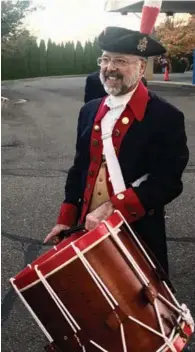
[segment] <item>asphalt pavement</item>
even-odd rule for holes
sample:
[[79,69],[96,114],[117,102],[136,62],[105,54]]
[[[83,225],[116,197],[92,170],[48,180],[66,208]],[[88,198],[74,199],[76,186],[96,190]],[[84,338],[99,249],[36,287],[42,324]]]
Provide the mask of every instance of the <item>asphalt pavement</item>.
[[[191,70],[192,71],[188,71],[181,73],[170,73],[169,76],[169,82],[170,84],[174,82],[174,83],[183,84],[192,84],[193,76],[193,71]],[[164,74],[154,74],[153,79],[154,81],[163,82],[164,80]]]
[[[2,82],[2,96],[9,98],[2,106],[2,352],[41,352],[45,343],[45,339],[25,308],[11,288],[9,282],[9,278],[13,277],[28,264],[38,257],[44,250],[42,242],[46,234],[55,223],[57,214],[64,195],[64,185],[68,169],[73,161],[78,113],[83,101],[84,77],[58,78],[49,78],[29,79],[10,82]],[[168,89],[151,85],[151,89],[178,107],[184,112],[186,119],[186,128],[190,153],[190,160],[183,176],[184,190],[181,196],[167,207],[167,231],[171,279],[177,290],[177,296],[180,301],[186,303],[195,318],[195,182],[195,88],[172,87]],[[195,342],[192,341],[192,351],[195,351]]]

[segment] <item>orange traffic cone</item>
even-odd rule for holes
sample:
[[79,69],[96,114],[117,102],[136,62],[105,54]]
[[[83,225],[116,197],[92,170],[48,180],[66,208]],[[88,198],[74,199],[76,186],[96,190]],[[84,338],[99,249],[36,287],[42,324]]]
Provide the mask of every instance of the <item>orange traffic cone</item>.
[[169,76],[168,67],[165,67],[164,77],[164,81],[169,81]]

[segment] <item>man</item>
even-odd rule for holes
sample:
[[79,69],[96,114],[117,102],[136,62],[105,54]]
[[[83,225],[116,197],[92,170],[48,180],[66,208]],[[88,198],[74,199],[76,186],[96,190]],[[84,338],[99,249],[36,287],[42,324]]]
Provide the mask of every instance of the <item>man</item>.
[[[88,75],[86,80],[85,89],[84,102],[86,103],[90,101],[91,100],[103,97],[107,95],[107,94],[102,83],[101,82],[99,75],[100,75],[99,70]],[[142,76],[142,81],[145,86],[147,87],[147,82],[145,78],[143,77]]]
[[76,153],[73,166],[69,171],[65,188],[65,196],[56,225],[46,237],[45,242],[51,239],[55,240],[61,230],[68,228],[77,222],[84,223],[87,230],[93,229],[103,220],[107,218],[113,213],[114,209],[118,209],[155,255],[164,269],[168,274],[168,266],[165,229],[164,206],[182,193],[182,183],[181,178],[189,156],[187,147],[183,113],[175,107],[148,91],[141,81],[147,62],[146,57],[163,54],[166,50],[153,37],[123,28],[115,27],[109,27],[99,35],[99,44],[103,52],[102,57],[97,60],[100,67],[100,78],[108,97],[93,100],[82,107],[79,115]]

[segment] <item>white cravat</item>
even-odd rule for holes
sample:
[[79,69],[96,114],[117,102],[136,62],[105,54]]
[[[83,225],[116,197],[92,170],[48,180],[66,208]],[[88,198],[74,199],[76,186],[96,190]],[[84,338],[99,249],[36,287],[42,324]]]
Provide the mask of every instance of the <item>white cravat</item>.
[[110,109],[103,118],[101,122],[102,135],[103,147],[103,153],[105,156],[110,177],[114,192],[114,195],[124,191],[126,188],[121,170],[115,151],[112,141],[112,132],[115,124],[124,110],[127,104],[130,100],[134,93],[137,87],[132,91],[126,94],[121,96],[109,96],[105,99],[105,103]]

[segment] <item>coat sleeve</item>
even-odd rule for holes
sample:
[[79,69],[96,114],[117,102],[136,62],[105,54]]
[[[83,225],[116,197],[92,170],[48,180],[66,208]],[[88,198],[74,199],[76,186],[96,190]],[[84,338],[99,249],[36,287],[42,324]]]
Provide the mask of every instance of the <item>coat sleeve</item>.
[[[137,187],[131,187],[119,194],[115,195],[111,198],[112,202],[117,209],[120,210],[129,223],[137,220],[143,216],[148,212],[156,208],[161,208],[179,195],[182,191],[183,187],[181,178],[188,161],[189,153],[187,146],[187,140],[185,131],[184,118],[183,114],[177,110],[173,111],[173,115],[165,116],[162,127],[159,132],[155,137],[155,149],[150,157],[150,172],[148,178]],[[170,116],[171,124],[169,118]]]
[[81,194],[81,190],[82,184],[81,186],[82,163],[82,159],[79,141],[81,129],[82,109],[81,109],[78,120],[77,133],[76,148],[76,152],[73,165],[69,170],[65,186],[65,199],[60,208],[60,212],[57,220],[57,224],[63,224],[68,226],[72,226],[76,221],[79,201]]

